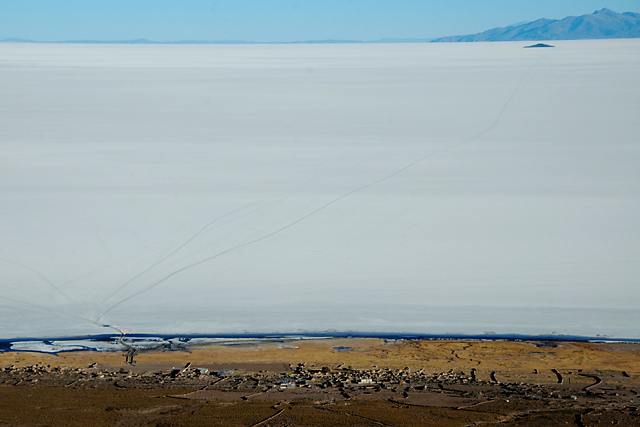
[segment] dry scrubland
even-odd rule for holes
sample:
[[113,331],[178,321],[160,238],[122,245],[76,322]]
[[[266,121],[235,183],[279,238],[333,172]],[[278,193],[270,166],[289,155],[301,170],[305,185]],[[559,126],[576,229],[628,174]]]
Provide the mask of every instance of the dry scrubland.
[[[532,372],[534,368],[540,370],[581,368],[586,369],[601,369],[605,366],[615,370],[631,370],[630,366],[640,363],[640,344],[559,343],[550,342],[548,346],[534,342],[482,341],[387,341],[376,339],[329,339],[323,340],[294,341],[281,347],[278,343],[235,345],[214,345],[198,347],[190,347],[188,352],[144,352],[135,357],[135,370],[165,369],[180,363],[207,364],[281,363],[290,364],[304,363],[318,365],[335,365],[346,364],[358,369],[374,367],[399,368],[407,367],[440,373],[444,368],[489,370],[521,372]],[[39,363],[81,368],[95,362],[113,369],[122,367],[124,360],[123,353],[72,352],[55,355],[24,352],[0,353],[0,366],[12,365],[23,366]],[[350,347],[348,351],[336,351],[333,347]]]
[[[0,425],[204,425],[383,425],[400,426],[423,425],[561,425],[636,425],[640,420],[640,345],[543,342],[386,341],[375,339],[330,339],[289,343],[224,346],[211,345],[180,352],[143,352],[136,355],[135,365],[126,365],[124,353],[77,352],[54,355],[31,353],[1,353]],[[298,386],[283,388],[282,380],[298,381]],[[234,370],[231,376],[217,372],[221,370]]]

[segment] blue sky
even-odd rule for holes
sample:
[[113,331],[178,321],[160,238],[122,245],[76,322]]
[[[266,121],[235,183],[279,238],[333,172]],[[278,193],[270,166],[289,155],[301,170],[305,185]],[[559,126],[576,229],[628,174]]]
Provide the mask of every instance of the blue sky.
[[373,40],[384,38],[427,38],[480,32],[487,29],[545,17],[559,19],[569,15],[581,15],[606,7],[618,12],[640,12],[640,0],[378,0],[0,0],[0,40],[13,37],[44,41],[69,40],[119,40],[143,38],[160,41],[205,40],[291,41],[334,39]]

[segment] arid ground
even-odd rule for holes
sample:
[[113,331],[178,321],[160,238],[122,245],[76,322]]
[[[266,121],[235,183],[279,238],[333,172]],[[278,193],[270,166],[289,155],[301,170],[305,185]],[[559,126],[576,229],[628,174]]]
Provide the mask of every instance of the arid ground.
[[120,425],[187,426],[211,425],[260,426],[343,425],[380,426],[565,425],[586,426],[609,425],[640,425],[640,344],[612,343],[469,341],[428,341],[361,339],[326,339],[271,343],[190,347],[184,351],[158,351],[140,352],[134,355],[134,364],[127,364],[125,353],[73,352],[55,355],[13,352],[0,353],[0,426],[75,425],[114,426]]

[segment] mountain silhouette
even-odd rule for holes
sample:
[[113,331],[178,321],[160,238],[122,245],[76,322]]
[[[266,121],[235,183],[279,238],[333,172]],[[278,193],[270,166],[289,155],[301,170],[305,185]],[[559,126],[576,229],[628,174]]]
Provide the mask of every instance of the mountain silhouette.
[[432,41],[436,42],[469,42],[492,41],[521,41],[544,40],[569,40],[592,39],[629,38],[640,38],[640,14],[629,12],[620,14],[605,8],[586,15],[578,16],[570,16],[560,20],[542,19],[531,22],[505,27],[491,29],[481,33],[461,36],[442,37]]

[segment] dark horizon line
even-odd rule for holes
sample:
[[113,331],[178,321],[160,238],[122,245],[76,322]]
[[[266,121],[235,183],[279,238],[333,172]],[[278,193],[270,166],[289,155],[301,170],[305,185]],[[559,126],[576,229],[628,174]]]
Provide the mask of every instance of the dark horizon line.
[[[540,334],[496,333],[469,334],[459,333],[432,334],[424,333],[374,332],[363,332],[351,331],[347,332],[331,331],[329,332],[313,332],[253,333],[249,332],[239,333],[202,334],[194,333],[157,334],[149,333],[127,333],[124,337],[144,339],[150,338],[171,339],[192,339],[211,338],[234,339],[292,339],[337,338],[368,338],[422,340],[476,340],[499,341],[553,341],[576,342],[640,342],[640,338],[626,338],[607,336],[590,336],[546,333]],[[37,341],[47,342],[54,341],[101,340],[119,339],[123,335],[116,333],[108,334],[92,334],[72,336],[52,337],[26,337],[0,338],[0,348],[5,344],[20,342]]]

